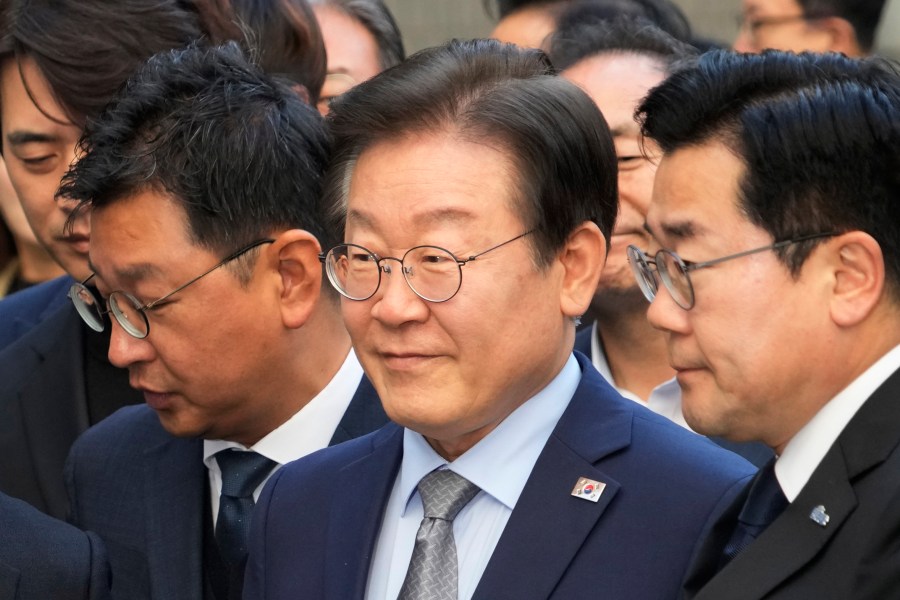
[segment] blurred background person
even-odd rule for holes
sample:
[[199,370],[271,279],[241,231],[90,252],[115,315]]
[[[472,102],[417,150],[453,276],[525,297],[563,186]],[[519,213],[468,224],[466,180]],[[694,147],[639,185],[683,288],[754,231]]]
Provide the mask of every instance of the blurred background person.
[[2,157],[0,157],[0,298],[35,284],[55,278],[63,274],[63,270],[38,242],[25,217],[24,213],[10,181]]
[[330,101],[352,87],[401,62],[406,56],[400,31],[391,12],[382,0],[311,0],[312,8],[321,30],[327,55],[327,72],[318,105],[321,114],[328,114]]
[[850,57],[868,54],[872,49],[879,23],[886,0],[742,0],[739,32],[733,47],[739,52],[759,52],[765,49],[823,52],[832,51],[843,53]]

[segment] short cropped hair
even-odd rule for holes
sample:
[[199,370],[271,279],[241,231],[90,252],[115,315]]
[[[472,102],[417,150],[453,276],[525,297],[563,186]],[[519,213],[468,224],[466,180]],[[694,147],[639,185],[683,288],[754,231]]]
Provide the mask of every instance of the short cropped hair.
[[377,44],[379,64],[383,71],[403,61],[406,56],[400,30],[391,12],[383,0],[311,0],[311,5],[323,5],[332,7],[360,23],[373,37]]
[[[900,294],[900,167],[900,77],[888,62],[874,58],[854,60],[838,54],[795,54],[769,50],[760,55],[743,55],[725,51],[713,51],[688,62],[649,94],[637,111],[644,135],[656,141],[664,153],[713,141],[723,143],[743,161],[746,170],[739,183],[738,205],[752,223],[768,232],[776,242],[809,234],[858,230],[869,233],[881,246],[885,260],[888,285],[898,299]],[[778,251],[779,258],[796,277],[818,240],[797,244]]]
[[529,238],[538,265],[547,266],[576,226],[586,221],[595,221],[608,241],[617,214],[617,181],[616,156],[608,128],[594,102],[575,85],[557,76],[543,52],[490,40],[456,41],[419,52],[400,65],[348,91],[335,102],[329,119],[334,140],[334,154],[326,181],[326,200],[336,221],[342,223],[346,215],[349,182],[359,156],[373,144],[414,134],[447,132],[462,140],[490,144],[510,158],[516,170],[517,189],[510,192],[527,228],[536,230]]
[[147,190],[165,193],[186,210],[189,234],[194,243],[222,255],[279,231],[296,228],[310,231],[322,244],[330,238],[318,216],[322,177],[327,164],[328,138],[321,116],[285,83],[271,77],[246,59],[235,42],[218,47],[194,47],[157,54],[129,80],[121,95],[95,120],[88,123],[80,144],[83,155],[64,177],[59,195],[79,201],[77,210],[103,207]]
[[[616,20],[625,18],[646,20],[676,39],[685,42],[690,42],[692,38],[691,28],[687,18],[678,6],[668,0],[582,0],[566,7],[557,18],[556,29],[557,33],[563,32],[564,37],[576,39],[575,30],[582,35],[589,28],[610,20]],[[554,64],[560,69],[564,68],[554,60]]]
[[79,126],[83,126],[85,118],[99,113],[138,66],[156,52],[184,46],[200,37],[212,35],[202,15],[215,12],[206,0],[185,1],[173,0],[114,0],[4,0],[0,18],[0,61],[15,60],[27,55],[35,62],[67,117]]
[[606,20],[573,22],[559,29],[551,38],[549,53],[550,59],[558,69],[565,70],[584,60],[595,56],[614,53],[626,53],[652,57],[658,61],[666,73],[678,62],[698,53],[693,47],[680,41],[661,29],[654,23],[642,18],[619,17],[614,19]]
[[860,48],[866,52],[871,50],[886,0],[796,0],[806,16],[836,16],[847,20],[854,28]]

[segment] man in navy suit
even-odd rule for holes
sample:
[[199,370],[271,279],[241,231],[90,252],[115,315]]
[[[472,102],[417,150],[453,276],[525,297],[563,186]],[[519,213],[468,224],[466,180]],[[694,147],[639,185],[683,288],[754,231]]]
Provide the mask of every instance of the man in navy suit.
[[123,409],[86,432],[73,446],[65,472],[74,524],[99,534],[109,549],[115,599],[240,598],[248,526],[254,499],[273,470],[308,453],[376,429],[387,419],[354,353],[341,318],[337,294],[326,284],[319,253],[337,237],[318,212],[329,143],[322,118],[287,83],[267,77],[232,44],[212,49],[193,48],[157,55],[130,80],[122,95],[85,130],[84,155],[66,176],[60,192],[80,202],[75,212],[90,210],[92,233],[90,256],[99,297],[86,287],[78,287],[72,298],[86,322],[99,327],[107,310],[111,318],[110,361],[129,372],[131,384],[143,393],[147,405]]
[[876,59],[853,60],[837,54],[796,54],[772,51],[759,56],[714,51],[685,64],[644,100],[639,113],[644,133],[663,149],[646,225],[662,249],[648,256],[638,248],[628,249],[650,303],[648,317],[665,334],[670,359],[682,388],[685,418],[696,431],[737,441],[758,440],[772,448],[776,456],[716,522],[692,562],[685,583],[685,597],[708,600],[898,598],[900,584],[900,322],[900,79],[894,67]]
[[0,600],[40,600],[44,599],[65,600],[104,600],[109,598],[109,570],[104,546],[95,534],[84,532],[44,514],[22,501],[0,494],[0,576]]
[[[667,598],[676,594],[689,557],[710,516],[744,484],[753,470],[745,461],[621,396],[586,361],[572,354],[576,318],[584,312],[596,287],[616,213],[616,159],[611,136],[594,102],[572,84],[557,77],[542,52],[480,39],[427,50],[349,92],[333,105],[334,152],[325,193],[330,210],[344,225],[344,242],[332,247],[324,258],[330,281],[342,295],[343,315],[360,358],[395,425],[296,462],[275,474],[260,499],[253,525],[245,598],[426,598],[412,591],[434,572],[450,596],[462,598],[568,598],[591,591],[615,598]],[[465,491],[447,535],[435,546],[446,560],[421,560],[431,540],[416,541],[433,522],[422,508],[433,482],[448,480]]]

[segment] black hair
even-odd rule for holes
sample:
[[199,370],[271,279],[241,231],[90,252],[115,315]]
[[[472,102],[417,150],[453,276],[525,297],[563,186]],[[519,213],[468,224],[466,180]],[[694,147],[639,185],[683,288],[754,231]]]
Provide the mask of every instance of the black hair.
[[78,211],[88,206],[100,208],[148,189],[164,193],[182,205],[187,214],[189,235],[196,244],[223,255],[280,230],[299,228],[312,232],[324,248],[333,239],[319,217],[321,181],[327,160],[328,140],[322,117],[286,84],[263,73],[260,68],[250,63],[235,42],[218,47],[204,48],[196,46],[157,54],[129,80],[121,94],[97,119],[88,122],[80,146],[83,155],[64,176],[59,195],[79,201]]
[[[892,64],[877,58],[853,59],[834,53],[821,54],[768,51],[756,56],[715,50],[688,62],[649,94],[637,111],[644,135],[656,141],[665,154],[709,142],[721,142],[743,161],[746,169],[739,184],[738,206],[752,223],[767,231],[777,241],[818,233],[857,230],[868,232],[881,246],[885,258],[888,286],[900,295],[900,159],[900,78]],[[818,239],[779,250],[778,256],[796,277]]]
[[390,68],[404,60],[406,56],[400,30],[392,14],[386,4],[381,0],[311,0],[312,5],[321,5],[333,7],[360,23],[375,39],[379,54],[379,63],[382,70]]
[[366,149],[379,142],[422,132],[447,132],[463,140],[490,144],[508,156],[516,167],[515,208],[520,211],[526,227],[537,230],[529,239],[539,265],[548,265],[575,227],[588,220],[595,221],[608,241],[617,213],[617,184],[616,157],[609,131],[593,100],[574,85],[558,77],[543,52],[490,40],[456,41],[419,52],[401,64],[350,90],[334,103],[329,119],[335,143],[333,160],[326,180],[326,199],[339,223],[345,218],[348,186],[358,158]]
[[873,45],[875,36],[886,0],[796,0],[805,15],[814,16],[833,16],[840,17],[848,21],[854,28],[858,44],[864,52],[870,51]]
[[650,56],[658,60],[666,72],[679,61],[696,54],[696,50],[691,46],[676,39],[648,20],[641,18],[618,17],[613,19],[603,19],[596,21],[573,22],[565,27],[561,27],[551,38],[549,55],[554,65],[561,70],[565,70],[577,63],[594,56],[611,53],[627,53]]

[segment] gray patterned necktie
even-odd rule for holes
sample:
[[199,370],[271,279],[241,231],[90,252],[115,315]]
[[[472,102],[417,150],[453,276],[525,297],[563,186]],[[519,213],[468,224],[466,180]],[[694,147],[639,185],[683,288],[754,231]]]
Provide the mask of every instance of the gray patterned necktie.
[[422,478],[417,487],[424,506],[424,515],[416,536],[416,542],[407,574],[397,600],[458,600],[458,570],[457,551],[452,529],[453,521],[461,509],[476,496],[480,488],[450,470],[434,471]]
[[277,463],[255,452],[227,449],[216,453],[215,457],[222,475],[222,488],[215,531],[215,535],[221,555],[229,565],[239,564],[246,555],[252,511],[254,506],[253,493]]

